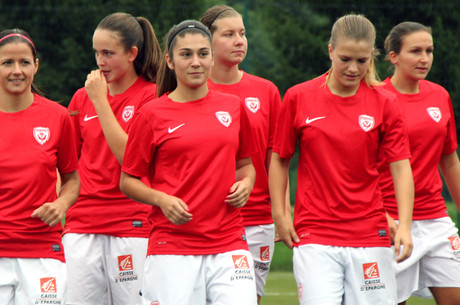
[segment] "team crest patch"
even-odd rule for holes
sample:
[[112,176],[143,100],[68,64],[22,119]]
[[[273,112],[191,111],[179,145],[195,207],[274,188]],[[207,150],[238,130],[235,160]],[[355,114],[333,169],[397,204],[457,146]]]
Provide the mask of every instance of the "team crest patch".
[[373,127],[374,127],[375,123],[374,117],[367,115],[360,115],[359,118],[359,126],[366,132],[370,131]]
[[127,122],[133,117],[134,111],[134,106],[126,106],[123,111],[122,116],[123,120],[126,122]]
[[215,114],[219,122],[226,127],[229,127],[232,122],[232,118],[228,112],[224,111],[219,111],[215,113]]
[[37,127],[33,128],[33,135],[36,141],[41,145],[42,145],[48,141],[50,137],[50,131],[48,127]]
[[263,246],[265,247],[260,247],[260,257],[261,261],[269,261],[270,259],[270,247],[268,246]]
[[430,107],[426,109],[429,115],[435,122],[439,123],[442,117],[442,115],[440,109],[437,107]]
[[41,292],[44,293],[57,293],[56,278],[54,277],[49,277],[45,278],[40,278],[40,282]]
[[118,256],[118,259],[119,271],[133,270],[132,255],[125,255],[121,256]]
[[256,97],[247,97],[245,100],[245,104],[248,109],[252,112],[255,113],[260,109],[260,102],[258,98]]

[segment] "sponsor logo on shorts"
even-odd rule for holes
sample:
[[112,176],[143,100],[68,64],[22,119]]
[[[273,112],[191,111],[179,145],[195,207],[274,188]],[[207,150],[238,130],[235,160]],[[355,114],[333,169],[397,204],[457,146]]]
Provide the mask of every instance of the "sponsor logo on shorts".
[[232,255],[232,258],[234,263],[235,269],[249,269],[249,264],[246,255]]
[[374,117],[367,115],[364,114],[359,116],[359,126],[366,132],[370,131],[374,127],[375,123]]
[[442,117],[442,115],[440,109],[437,107],[430,107],[426,109],[429,115],[435,122],[439,123]]
[[229,127],[232,122],[232,118],[230,114],[228,112],[224,111],[219,111],[215,113],[215,114],[219,122],[226,127]]
[[232,255],[232,258],[235,270],[234,271],[230,278],[231,281],[238,280],[252,280],[254,279],[253,274],[253,272],[249,265],[249,263],[246,255]]
[[40,292],[41,290],[40,298],[35,299],[35,304],[62,304],[62,299],[58,298],[57,291],[56,278],[54,277],[47,277],[45,278],[40,278]]
[[256,113],[260,108],[260,102],[258,98],[256,97],[247,97],[245,100],[245,104],[248,109],[253,113]]
[[118,277],[115,277],[115,283],[138,280],[138,276],[134,271],[132,255],[130,254],[126,255],[118,256],[118,264],[119,272]]
[[298,293],[299,303],[301,303],[303,295],[303,288],[302,283],[299,283],[297,289],[298,289]]
[[119,271],[133,270],[132,255],[125,255],[123,256],[118,256]]
[[37,127],[33,128],[33,135],[36,141],[41,145],[45,144],[49,139],[50,137],[50,131],[48,127]]
[[260,257],[261,261],[269,261],[270,259],[270,247],[268,246],[263,246],[265,247],[260,247]]
[[385,283],[382,283],[380,277],[379,270],[377,262],[372,262],[370,263],[366,263],[362,265],[363,269],[363,273],[364,283],[361,287],[361,291],[368,291],[380,289],[385,289],[386,287]]
[[57,293],[57,290],[56,281],[55,277],[48,277],[46,278],[42,278],[40,279],[41,291],[43,293]]
[[453,236],[448,238],[450,239],[449,240],[451,244],[453,250],[460,250],[460,241],[458,236]]
[[158,301],[153,301],[149,304],[152,305],[160,305],[160,302]]
[[133,117],[134,111],[134,106],[126,106],[123,111],[122,116],[123,121],[127,122]]
[[456,236],[449,237],[449,240],[453,251],[453,255],[456,259],[460,259],[460,241],[459,236],[456,235]]

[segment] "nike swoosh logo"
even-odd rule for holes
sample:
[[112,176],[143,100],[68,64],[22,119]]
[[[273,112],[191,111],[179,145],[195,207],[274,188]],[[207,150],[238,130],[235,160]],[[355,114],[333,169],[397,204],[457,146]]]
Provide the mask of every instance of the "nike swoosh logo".
[[182,124],[177,126],[173,128],[169,127],[168,129],[168,133],[172,133],[181,127],[185,125],[185,123]]
[[86,114],[83,120],[86,122],[90,120],[99,117],[97,115],[88,117]]
[[308,118],[310,117],[307,117],[306,122],[306,124],[309,124],[317,120],[318,120],[326,118],[326,116],[320,116],[322,117],[318,117],[310,119]]

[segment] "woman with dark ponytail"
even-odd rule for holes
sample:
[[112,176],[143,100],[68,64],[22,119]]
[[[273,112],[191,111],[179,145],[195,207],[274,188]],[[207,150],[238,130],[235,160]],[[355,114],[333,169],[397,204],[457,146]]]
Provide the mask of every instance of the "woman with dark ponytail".
[[155,83],[161,51],[152,26],[148,20],[142,17],[135,17],[126,13],[114,13],[101,20],[93,35],[93,48],[99,69],[92,71],[88,76],[84,88],[79,89],[72,98],[69,107],[73,114],[73,121],[79,156],[79,167],[82,184],[81,194],[76,204],[67,214],[63,240],[67,253],[66,258],[69,270],[69,304],[115,304],[132,305],[141,303],[139,292],[141,288],[143,267],[147,248],[147,239],[150,228],[147,218],[150,207],[136,202],[122,194],[119,188],[120,171],[129,130],[133,118],[140,107],[154,98],[156,89]]
[[[158,75],[158,86],[159,98],[143,107],[136,116],[131,129],[123,163],[120,186],[124,193],[137,201],[153,206],[149,217],[154,227],[150,234],[143,286],[144,304],[165,304],[172,305],[195,304],[257,305],[256,298],[253,263],[246,241],[240,210],[246,202],[255,182],[255,171],[250,158],[254,152],[248,119],[240,99],[236,96],[209,90],[207,83],[213,61],[211,35],[208,29],[198,21],[187,20],[173,27],[167,35],[164,55]],[[147,176],[150,188],[139,178]]]

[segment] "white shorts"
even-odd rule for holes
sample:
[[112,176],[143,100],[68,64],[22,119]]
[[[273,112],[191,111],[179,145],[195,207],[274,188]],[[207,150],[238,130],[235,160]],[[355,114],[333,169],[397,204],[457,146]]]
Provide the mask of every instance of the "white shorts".
[[264,289],[269,271],[274,252],[274,245],[275,229],[274,224],[265,224],[267,225],[247,226],[245,227],[247,242],[254,261],[254,268],[256,284],[257,294],[260,296],[265,296]]
[[257,301],[252,258],[250,252],[245,250],[238,250],[219,254],[207,255],[148,255],[145,266],[143,296],[143,305],[159,304],[172,305],[203,305],[208,304],[231,305],[257,305]]
[[67,272],[65,263],[57,259],[41,258],[0,258],[0,305],[9,305],[56,304],[65,304],[65,298],[67,286]]
[[432,287],[460,287],[460,242],[457,229],[450,217],[443,217],[441,218],[426,220],[417,220],[412,222],[412,238],[414,246],[411,256],[404,262],[397,264],[396,269],[396,277],[398,285],[398,302],[406,301],[413,294],[420,297],[432,297],[428,290],[423,288]]
[[144,264],[146,257],[148,242],[148,238],[136,238],[120,237],[98,234],[77,234],[69,233],[64,235],[62,242],[64,247],[68,272],[69,284],[67,298],[68,305],[139,305],[143,302],[140,293],[142,288]]
[[294,274],[298,286],[299,300],[300,305],[396,305],[396,283],[394,273],[394,260],[391,248],[381,247],[369,247],[363,248],[341,247],[310,244],[294,248],[293,258]]

